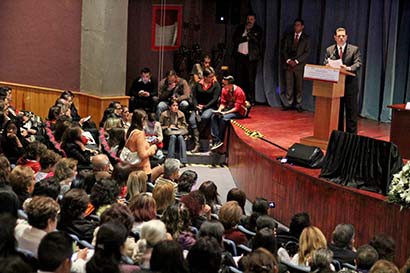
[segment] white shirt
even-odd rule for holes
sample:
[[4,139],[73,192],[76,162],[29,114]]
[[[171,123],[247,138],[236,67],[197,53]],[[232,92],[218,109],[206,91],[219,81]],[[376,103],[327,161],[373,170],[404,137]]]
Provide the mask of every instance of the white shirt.
[[[238,52],[244,55],[248,55],[249,51],[248,46],[248,41],[246,41],[241,43],[240,43],[238,47]],[[242,37],[248,36],[247,35],[248,32],[245,28],[243,35],[242,33]]]
[[24,222],[19,224],[15,227],[15,236],[18,244],[18,248],[32,252],[35,257],[37,257],[37,253],[39,244],[42,239],[47,233],[43,230],[38,229],[34,227],[33,227],[27,223]]

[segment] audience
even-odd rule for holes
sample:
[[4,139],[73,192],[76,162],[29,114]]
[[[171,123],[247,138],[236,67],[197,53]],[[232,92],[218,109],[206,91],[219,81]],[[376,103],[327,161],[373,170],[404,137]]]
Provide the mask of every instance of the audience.
[[329,248],[333,253],[333,258],[337,260],[341,263],[348,263],[352,265],[355,264],[354,260],[356,259],[357,255],[353,247],[355,232],[353,225],[349,224],[338,224],[333,232],[332,239],[331,243],[329,244]]
[[28,223],[22,222],[17,225],[15,229],[15,235],[19,248],[28,251],[33,254],[33,256],[37,257],[37,251],[41,240],[46,234],[55,230],[57,226],[57,217],[60,207],[56,201],[49,197],[37,196],[30,201],[28,203],[25,208],[28,218]]
[[224,238],[234,241],[237,245],[242,244],[247,244],[247,238],[245,234],[238,229],[238,225],[243,214],[241,208],[236,201],[227,201],[221,208],[219,214],[219,219],[224,226],[225,230]]
[[[312,225],[309,215],[305,212],[294,214],[288,229],[278,228],[277,222],[268,215],[269,201],[262,197],[256,197],[252,205],[252,214],[245,216],[246,193],[236,187],[227,193],[227,202],[222,203],[215,183],[198,179],[198,174],[192,170],[186,170],[181,174],[181,166],[188,162],[185,141],[190,141],[192,152],[199,152],[199,132],[210,126],[209,121],[213,119],[214,150],[223,144],[226,124],[233,115],[240,118],[246,115],[242,96],[232,77],[225,77],[222,99],[220,103],[221,89],[207,56],[195,71],[195,81],[190,86],[172,70],[161,81],[157,90],[151,78],[151,70],[144,68],[130,90],[130,109],[119,101],[112,101],[105,111],[98,131],[94,127],[94,123],[80,117],[73,101],[74,93],[65,90],[49,110],[49,119],[45,124],[33,113],[10,106],[11,89],[0,87],[0,221],[0,272],[127,272],[140,272],[182,273],[211,272],[226,273],[232,271],[229,267],[238,267],[245,272],[293,272],[293,267],[300,266],[315,273],[329,273],[339,265],[344,267],[356,265],[356,271],[366,273],[398,273],[398,268],[393,264],[396,246],[391,236],[377,233],[369,244],[355,249],[355,230],[352,224],[338,224],[335,228],[329,245],[320,229]],[[233,240],[242,258],[232,256],[234,248],[223,239]],[[164,135],[169,141],[167,160],[162,152]],[[242,225],[257,235],[245,234],[237,226]],[[410,259],[401,272],[408,273]],[[196,188],[197,180],[203,182]]]
[[42,272],[50,272],[67,273],[71,272],[71,264],[72,266],[71,257],[73,252],[71,239],[64,233],[55,231],[47,234],[43,238],[38,248],[38,253],[39,269]]

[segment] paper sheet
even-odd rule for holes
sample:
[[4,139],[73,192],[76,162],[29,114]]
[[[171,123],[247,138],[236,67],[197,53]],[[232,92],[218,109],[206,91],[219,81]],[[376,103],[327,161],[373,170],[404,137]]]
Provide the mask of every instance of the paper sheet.
[[328,59],[328,63],[330,67],[336,68],[340,68],[343,64],[342,60],[340,59],[334,60]]

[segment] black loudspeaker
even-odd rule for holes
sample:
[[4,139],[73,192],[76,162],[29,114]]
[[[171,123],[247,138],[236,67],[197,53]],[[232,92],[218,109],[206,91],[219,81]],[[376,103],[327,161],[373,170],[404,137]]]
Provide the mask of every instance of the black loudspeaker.
[[240,11],[240,2],[237,2],[233,0],[216,0],[216,11],[215,15],[216,23],[221,24],[226,24],[230,22],[230,23],[235,25],[240,23],[241,18],[239,17],[241,16]]
[[286,157],[288,162],[300,166],[311,168],[321,168],[324,156],[322,150],[318,147],[304,145],[299,143],[295,143],[289,148]]

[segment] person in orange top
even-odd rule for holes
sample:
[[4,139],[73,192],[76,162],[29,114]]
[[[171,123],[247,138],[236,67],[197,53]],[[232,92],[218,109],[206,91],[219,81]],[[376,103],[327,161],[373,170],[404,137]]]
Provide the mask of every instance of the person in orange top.
[[154,155],[156,153],[157,147],[155,144],[151,145],[147,142],[145,134],[143,129],[144,119],[147,117],[143,111],[137,109],[134,110],[130,127],[127,133],[127,141],[125,146],[132,152],[137,152],[141,162],[135,166],[144,171],[148,176],[148,181],[152,181],[161,171],[159,166],[152,169],[150,164],[149,157]]

